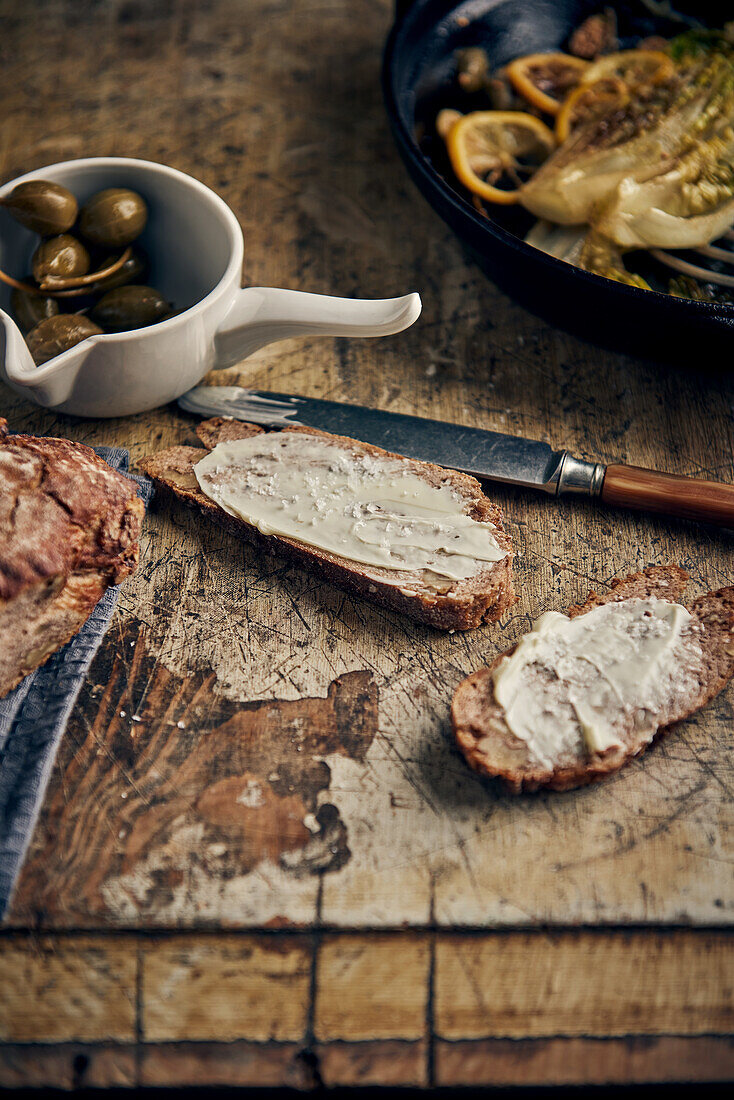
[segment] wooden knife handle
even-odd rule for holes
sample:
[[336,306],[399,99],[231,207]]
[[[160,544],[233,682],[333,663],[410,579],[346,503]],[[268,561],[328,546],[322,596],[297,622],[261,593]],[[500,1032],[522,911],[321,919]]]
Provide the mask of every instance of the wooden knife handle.
[[600,496],[605,503],[618,506],[664,513],[670,515],[734,528],[734,485],[695,479],[663,473],[639,467],[620,465],[609,465],[606,469]]

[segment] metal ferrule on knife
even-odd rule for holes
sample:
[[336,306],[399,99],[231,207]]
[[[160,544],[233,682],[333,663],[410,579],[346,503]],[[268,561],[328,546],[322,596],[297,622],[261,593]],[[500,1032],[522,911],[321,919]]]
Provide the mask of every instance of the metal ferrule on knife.
[[584,460],[577,459],[568,452],[556,452],[559,456],[559,463],[556,471],[547,485],[547,491],[555,495],[574,494],[596,497],[601,493],[607,466],[599,463],[591,463]]

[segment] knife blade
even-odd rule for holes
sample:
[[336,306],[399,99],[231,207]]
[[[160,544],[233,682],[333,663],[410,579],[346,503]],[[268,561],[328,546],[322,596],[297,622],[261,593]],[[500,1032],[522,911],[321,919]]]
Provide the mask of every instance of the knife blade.
[[463,471],[479,478],[535,489],[554,495],[573,493],[595,496],[600,493],[605,471],[604,465],[576,459],[566,450],[553,450],[549,444],[493,431],[321,399],[257,391],[234,386],[196,386],[177,400],[180,407],[189,412],[207,416],[224,416],[272,427],[303,425],[354,438],[412,458]]

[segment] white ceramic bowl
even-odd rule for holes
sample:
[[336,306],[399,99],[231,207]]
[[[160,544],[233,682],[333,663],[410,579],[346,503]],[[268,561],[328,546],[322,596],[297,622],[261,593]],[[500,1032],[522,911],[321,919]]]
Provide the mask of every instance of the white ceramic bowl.
[[[168,403],[198,383],[211,368],[233,365],[271,341],[306,334],[376,336],[400,332],[416,320],[422,308],[418,294],[377,301],[344,299],[271,288],[239,288],[244,249],[242,231],[232,211],[214,192],[190,176],[162,164],[127,158],[91,158],[53,164],[22,176],[0,188],[0,197],[27,179],[49,179],[70,188],[82,205],[94,192],[111,186],[127,187],[142,193],[149,207],[148,224],[139,242],[152,262],[148,281],[181,313],[148,328],[91,337],[40,367],[35,366],[21,333],[8,313],[11,289],[0,283],[0,374],[10,386],[41,405],[82,416],[107,417],[128,415]],[[0,209],[0,268],[17,277],[26,277],[38,238]]]

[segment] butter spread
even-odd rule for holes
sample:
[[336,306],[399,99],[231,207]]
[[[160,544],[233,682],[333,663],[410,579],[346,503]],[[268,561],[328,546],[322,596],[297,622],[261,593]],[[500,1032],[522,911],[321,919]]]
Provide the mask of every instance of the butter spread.
[[[261,532],[295,540],[359,564],[398,572],[421,573],[421,583],[436,589],[467,579],[508,555],[495,539],[496,528],[490,523],[476,521],[465,514],[463,497],[448,484],[433,487],[402,461],[339,447],[320,437],[301,433],[277,432],[220,443],[193,468],[201,490],[227,512],[257,527]],[[406,577],[384,578],[379,579],[404,587]]]
[[701,655],[689,612],[679,604],[648,598],[606,603],[572,619],[555,611],[542,615],[508,658],[503,659],[493,674],[495,700],[503,708],[505,721],[514,735],[526,742],[534,759],[549,768],[570,754],[576,756],[584,749],[593,755],[622,745],[621,735],[634,729],[638,735],[647,729],[651,736],[659,723],[656,717],[672,702],[696,690],[695,668]]

